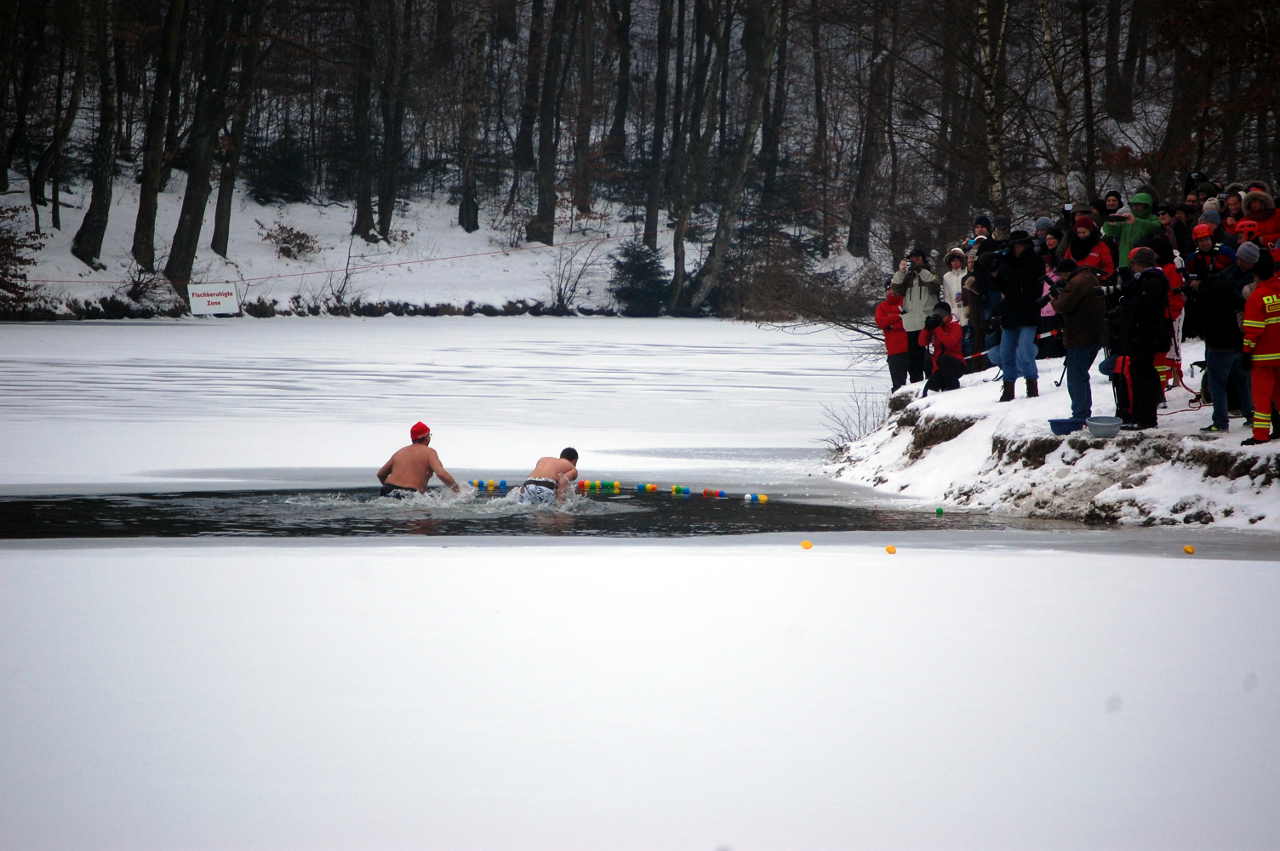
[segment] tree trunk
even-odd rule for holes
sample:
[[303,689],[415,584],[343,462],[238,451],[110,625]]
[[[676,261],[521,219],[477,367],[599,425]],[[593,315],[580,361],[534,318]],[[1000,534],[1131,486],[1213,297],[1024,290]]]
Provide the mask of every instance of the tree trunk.
[[211,0],[207,18],[203,23],[205,34],[194,118],[190,134],[188,173],[182,204],[164,273],[180,296],[186,300],[209,194],[214,148],[226,112],[227,82],[236,52],[236,42],[241,35],[243,8],[236,4],[233,24],[229,26],[234,0]]
[[615,162],[623,162],[627,159],[626,142],[626,122],[628,114],[631,84],[631,36],[632,0],[610,0],[611,15],[615,40],[618,51],[617,87],[614,104],[612,123],[604,144],[604,154]]
[[810,11],[810,34],[813,69],[815,136],[813,152],[813,167],[817,172],[820,212],[820,234],[819,249],[822,257],[827,258],[830,254],[833,228],[830,206],[830,172],[825,73],[826,62],[822,45],[822,32],[818,10],[820,0],[811,0]]
[[520,123],[515,142],[513,156],[516,169],[530,169],[536,166],[533,144],[533,129],[537,120],[539,109],[540,77],[544,60],[545,45],[544,38],[544,0],[533,0],[531,10],[530,34],[527,55],[525,87],[522,103]]
[[595,0],[581,0],[582,13],[580,19],[582,34],[578,39],[578,115],[574,140],[573,163],[573,204],[583,216],[591,212],[591,121],[595,98]]
[[144,137],[139,204],[136,216],[131,255],[146,272],[154,271],[154,234],[158,203],[158,194],[163,176],[166,150],[164,138],[182,28],[185,18],[186,0],[170,0],[168,11],[165,18],[152,98]]
[[[459,152],[462,190],[458,214],[458,224],[469,234],[479,229],[479,204],[477,194],[477,178],[475,166],[476,139],[479,122],[479,103],[477,98],[467,96],[467,88],[484,86],[484,77],[479,68],[478,57],[482,54],[481,29],[473,18],[467,29],[468,44],[459,74],[461,109]],[[514,179],[520,178],[517,170]]]
[[1060,34],[1054,32],[1053,24],[1058,18],[1057,9],[1050,11],[1049,0],[1038,0],[1042,31],[1040,50],[1042,62],[1046,72],[1054,98],[1054,116],[1055,120],[1053,172],[1060,202],[1064,203],[1071,200],[1068,176],[1070,172],[1070,147],[1071,143],[1070,124],[1071,99],[1066,87],[1065,74],[1057,54],[1057,46],[1061,41]]
[[[55,164],[72,129],[79,110],[87,62],[83,34],[80,27],[81,16],[77,14],[67,18],[68,30],[65,34],[63,53],[60,57],[55,115],[56,125],[51,139],[39,159],[30,181],[31,194],[33,207],[46,203],[45,188]],[[62,103],[65,54],[65,44],[67,40],[72,41],[74,52],[74,66],[73,77],[68,95],[69,101],[64,111]]]
[[656,250],[660,199],[663,185],[663,151],[668,111],[667,101],[668,67],[670,63],[672,0],[660,0],[658,16],[657,65],[655,80],[655,106],[653,136],[649,166],[643,241],[650,248]]
[[677,0],[676,11],[676,32],[675,43],[676,49],[674,90],[672,108],[671,156],[673,165],[667,172],[666,191],[670,195],[678,188],[673,185],[676,172],[675,162],[682,159],[685,147],[684,117],[686,113],[685,78],[686,12],[686,0]]
[[1115,105],[1121,121],[1132,121],[1134,117],[1134,101],[1137,90],[1140,61],[1147,48],[1148,19],[1150,11],[1146,0],[1132,0],[1124,58],[1119,77],[1119,87],[1117,92]]
[[1124,95],[1120,72],[1120,29],[1124,23],[1123,0],[1107,0],[1107,34],[1102,57],[1104,71],[1102,97],[1103,108],[1109,117],[1117,121],[1124,121]]
[[763,186],[764,204],[771,205],[774,201],[780,157],[780,140],[786,113],[787,95],[787,47],[791,0],[781,0],[781,18],[778,26],[777,51],[774,79],[775,86],[770,110],[765,118],[762,129],[760,158],[764,173]]
[[559,87],[554,82],[558,80],[561,65],[562,35],[568,24],[570,0],[554,0],[552,16],[548,33],[545,64],[539,110],[539,136],[537,178],[538,198],[536,216],[526,226],[526,239],[553,245],[557,203],[556,186]]
[[1093,72],[1089,16],[1093,0],[1079,0],[1080,40],[1084,130],[1085,134],[1084,171],[1086,198],[1091,201],[1096,197],[1098,193],[1095,127],[1096,114],[1093,96]]
[[169,87],[169,104],[166,111],[163,152],[161,158],[161,168],[158,188],[161,192],[166,188],[171,175],[173,159],[178,151],[184,88],[180,83],[187,52],[186,47],[187,39],[184,35],[191,12],[191,2],[183,2],[183,11],[178,25],[177,48],[175,61],[171,73],[171,83]]
[[849,233],[846,247],[853,257],[870,258],[870,235],[872,214],[879,206],[872,188],[885,151],[888,111],[888,82],[892,57],[887,49],[884,31],[886,15],[882,6],[872,17],[872,36],[866,98],[867,102],[858,149],[858,163],[849,202]]
[[985,135],[988,173],[990,177],[990,195],[993,211],[1006,215],[1010,213],[1004,167],[1003,135],[1004,131],[1003,96],[1005,42],[1009,12],[1008,3],[1000,0],[977,0],[976,11],[979,64],[979,77],[982,84],[982,96],[986,125]]
[[744,128],[730,164],[729,185],[720,207],[715,235],[708,258],[701,271],[699,285],[690,298],[690,310],[697,311],[716,288],[736,225],[738,213],[757,134],[763,121],[763,105],[767,93],[778,33],[778,12],[771,0],[747,0],[744,12],[742,43],[746,67],[748,102]]
[[491,12],[495,37],[504,40],[513,45],[518,42],[518,0],[492,0]]
[[436,0],[436,24],[434,34],[434,39],[430,59],[430,66],[432,70],[439,71],[446,69],[452,64],[454,57],[454,46],[453,35],[455,27],[455,13],[453,0]]
[[1192,53],[1183,40],[1175,40],[1173,58],[1173,90],[1165,135],[1161,145],[1152,155],[1151,183],[1162,193],[1177,185],[1175,175],[1192,157],[1193,140],[1192,132],[1205,97],[1205,69],[1199,66],[1199,58]]
[[114,173],[114,151],[116,108],[113,51],[112,0],[92,0],[93,45],[94,57],[99,77],[99,121],[94,149],[92,171],[92,192],[89,207],[72,242],[71,253],[92,268],[106,268],[98,261],[110,210]]
[[[23,48],[22,55],[23,59],[21,79],[16,93],[14,127],[0,156],[0,191],[8,190],[8,171],[19,146],[25,137],[31,103],[43,50],[46,10],[46,3],[42,0],[35,2],[28,1],[19,8],[20,40]],[[110,112],[114,115],[114,104]]]
[[263,17],[269,0],[257,0],[253,4],[253,9],[249,32],[243,48],[242,69],[237,92],[236,107],[231,130],[222,140],[222,162],[219,179],[219,190],[215,205],[215,216],[211,247],[216,253],[223,257],[227,256],[232,204],[245,131],[255,90]]
[[356,0],[356,16],[352,24],[353,36],[356,40],[355,88],[353,102],[353,131],[356,144],[355,180],[354,195],[356,210],[351,233],[369,242],[375,242],[372,202],[372,165],[370,107],[371,99],[371,76],[374,64],[372,37],[367,25],[371,8],[371,0]]
[[[414,6],[416,0],[403,0],[402,22],[397,34],[395,22],[397,9],[394,0],[389,0],[386,18],[389,27],[387,68],[380,96],[384,141],[379,174],[378,215],[378,232],[384,239],[389,235],[399,188],[399,178],[404,146],[403,127],[407,99]],[[469,38],[479,31],[473,26],[468,33]],[[469,56],[467,65],[471,65],[473,57]],[[474,18],[474,7],[470,17]]]

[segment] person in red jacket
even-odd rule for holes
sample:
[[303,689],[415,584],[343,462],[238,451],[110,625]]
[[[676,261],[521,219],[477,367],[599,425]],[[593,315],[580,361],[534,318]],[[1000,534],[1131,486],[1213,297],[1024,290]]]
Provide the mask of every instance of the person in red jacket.
[[[1280,212],[1277,211],[1275,202],[1269,193],[1259,190],[1254,190],[1245,195],[1244,203],[1246,218],[1257,224],[1257,238],[1264,248],[1273,248],[1280,239]],[[1237,233],[1241,225],[1237,224]]]
[[885,298],[875,309],[875,322],[883,333],[891,382],[891,392],[895,392],[907,382],[909,361],[907,333],[904,329],[902,315],[903,296],[890,288],[886,290]]
[[1064,245],[1061,257],[1073,260],[1077,266],[1094,269],[1101,280],[1106,281],[1113,277],[1115,272],[1115,265],[1110,248],[1103,242],[1097,224],[1091,215],[1079,214],[1074,217],[1074,234]]
[[932,351],[932,372],[921,395],[927,395],[929,390],[945,391],[959,388],[959,378],[964,373],[963,348],[963,329],[953,315],[950,305],[944,301],[935,305],[933,313],[926,319],[925,328],[919,332],[919,345]]
[[1276,266],[1269,253],[1263,251],[1253,271],[1257,284],[1245,303],[1243,323],[1243,355],[1246,367],[1252,369],[1253,425],[1252,436],[1242,441],[1242,445],[1255,445],[1268,442],[1272,439],[1273,411],[1280,407],[1280,275],[1276,275]]

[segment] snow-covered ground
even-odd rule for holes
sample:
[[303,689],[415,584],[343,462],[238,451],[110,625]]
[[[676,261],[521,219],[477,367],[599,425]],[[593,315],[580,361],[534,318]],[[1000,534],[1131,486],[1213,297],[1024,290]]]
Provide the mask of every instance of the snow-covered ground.
[[[1016,401],[999,405],[1000,385],[989,381],[996,371],[964,377],[961,390],[915,399],[875,432],[848,447],[835,469],[840,479],[919,499],[1013,513],[1139,523],[1211,523],[1232,528],[1280,531],[1280,442],[1244,448],[1239,442],[1250,434],[1240,418],[1234,418],[1227,434],[1205,435],[1198,430],[1211,422],[1211,408],[1197,408],[1185,388],[1169,390],[1167,407],[1159,412],[1159,429],[1105,440],[1092,440],[1086,430],[1063,439],[1052,435],[1047,419],[1071,416],[1067,386],[1055,387],[1063,360],[1040,360],[1039,398],[1025,399],[1025,382],[1018,381]],[[1090,372],[1094,415],[1113,415],[1115,406],[1110,384],[1095,368]],[[1186,343],[1182,362],[1187,368],[1203,358],[1203,343]],[[1202,373],[1198,371],[1185,382],[1198,390]]]
[[590,849],[829,849],[833,848],[1116,849],[1273,848],[1280,842],[1273,797],[1280,786],[1280,572],[1267,563],[1123,555],[1085,560],[1063,552],[882,548],[890,536],[818,535],[808,552],[789,539],[511,545],[474,539],[288,546],[180,544],[74,547],[14,543],[0,548],[0,665],[5,712],[0,731],[0,833],[5,847],[28,849]]
[[385,318],[217,319],[33,323],[7,325],[0,337],[0,488],[67,491],[91,484],[169,489],[177,471],[187,480],[261,479],[268,471],[329,470],[328,481],[373,485],[373,471],[407,439],[409,425],[421,419],[433,429],[433,446],[461,479],[483,469],[512,478],[526,473],[539,456],[577,446],[584,474],[610,479],[638,471],[718,469],[752,486],[820,470],[824,405],[842,405],[854,388],[875,393],[885,386],[879,364],[854,365],[847,340],[832,332],[798,334],[746,324],[708,320],[524,317]]

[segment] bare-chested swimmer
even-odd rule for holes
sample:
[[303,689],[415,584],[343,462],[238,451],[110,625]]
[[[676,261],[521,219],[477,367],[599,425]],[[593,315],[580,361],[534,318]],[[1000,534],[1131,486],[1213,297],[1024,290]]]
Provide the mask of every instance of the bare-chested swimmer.
[[382,484],[381,495],[401,497],[414,493],[424,492],[433,473],[437,475],[443,483],[455,492],[459,492],[459,486],[442,464],[436,451],[429,447],[431,435],[429,427],[418,421],[410,429],[411,444],[396,451],[377,473],[377,477]]
[[578,452],[571,447],[563,449],[558,458],[548,457],[541,457],[518,492],[518,503],[528,505],[550,504],[562,502],[572,482],[577,479],[577,468]]

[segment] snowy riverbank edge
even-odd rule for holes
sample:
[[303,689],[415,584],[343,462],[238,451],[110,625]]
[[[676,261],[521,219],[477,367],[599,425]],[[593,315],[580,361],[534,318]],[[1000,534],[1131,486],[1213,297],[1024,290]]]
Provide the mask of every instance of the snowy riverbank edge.
[[[990,381],[995,371],[965,377],[959,390],[920,398],[921,384],[901,388],[890,400],[888,418],[879,428],[841,448],[829,472],[838,479],[941,505],[960,506],[1025,516],[1076,520],[1090,523],[1151,525],[1212,524],[1229,528],[1280,531],[1280,442],[1250,448],[1239,445],[1248,432],[1237,417],[1226,435],[1205,436],[1198,431],[1210,421],[1210,409],[1191,409],[1185,389],[1171,390],[1157,429],[1098,440],[1084,430],[1065,437],[1053,435],[1046,420],[1070,415],[1067,388],[1054,386],[1062,360],[1040,360],[1040,398],[1024,399],[1025,383],[1018,381],[1018,398],[1011,404],[996,404],[1000,385]],[[1092,382],[1095,415],[1112,413],[1108,380],[1094,372]],[[1202,359],[1199,345],[1184,350],[1184,365]],[[1200,372],[1186,382],[1198,388]]]

